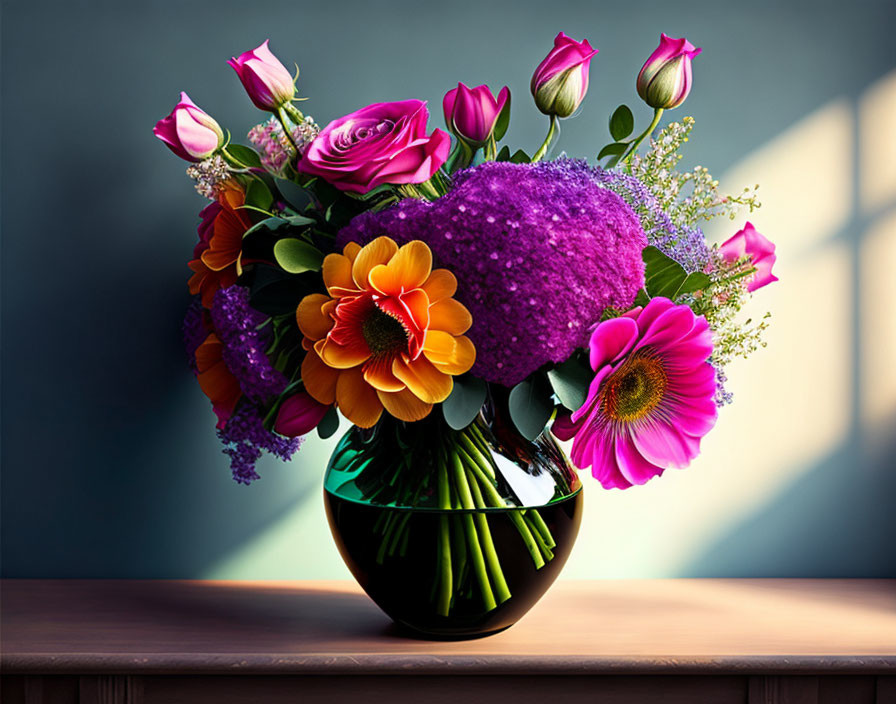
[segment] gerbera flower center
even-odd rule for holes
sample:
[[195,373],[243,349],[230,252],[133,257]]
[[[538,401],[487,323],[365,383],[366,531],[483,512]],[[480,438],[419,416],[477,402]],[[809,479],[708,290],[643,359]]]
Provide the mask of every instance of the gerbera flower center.
[[374,356],[395,351],[408,349],[408,334],[401,322],[374,306],[365,318],[361,328],[362,334],[371,352]]
[[634,421],[644,417],[661,402],[667,387],[667,378],[662,361],[654,352],[646,348],[631,357],[618,369],[609,376],[602,391],[602,410],[608,418],[618,421]]

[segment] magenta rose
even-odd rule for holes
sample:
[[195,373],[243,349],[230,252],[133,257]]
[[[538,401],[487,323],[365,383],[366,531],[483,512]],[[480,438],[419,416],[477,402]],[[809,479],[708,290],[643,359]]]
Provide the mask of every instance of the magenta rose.
[[185,92],[181,92],[180,100],[169,115],[157,122],[152,132],[172,150],[178,157],[191,162],[197,162],[209,157],[224,143],[224,134],[218,123],[190,99]]
[[295,89],[293,78],[285,67],[268,48],[269,39],[255,49],[245,52],[236,58],[232,58],[227,62],[236,72],[252,102],[261,110],[276,112],[280,107],[294,99]]
[[[457,88],[451,90],[444,96],[443,105],[446,124],[458,138],[476,147],[480,147],[487,142],[495,130],[496,124],[510,97],[509,88],[505,86],[500,91],[496,99],[486,84],[471,89],[459,82]],[[497,140],[502,135],[496,135]]]
[[428,181],[447,159],[450,147],[450,136],[445,132],[436,128],[430,136],[426,134],[428,115],[425,102],[417,99],[397,102],[373,104],[329,123],[309,145],[298,165],[298,171],[319,177],[341,190],[364,194],[383,184],[414,184]]
[[680,105],[685,99],[690,91],[692,82],[692,71],[691,62],[703,50],[694,46],[684,38],[674,39],[662,33],[659,46],[647,59],[638,76],[636,85],[639,96],[652,108],[672,109]]
[[531,80],[530,87],[538,109],[545,114],[565,118],[573,114],[584,98],[588,90],[590,61],[597,52],[586,39],[580,43],[561,32],[555,38],[553,48],[535,70]]
[[283,401],[277,415],[274,428],[277,433],[289,437],[296,437],[307,434],[316,428],[331,407],[318,402],[305,391],[300,391]]
[[755,229],[751,222],[746,222],[744,227],[720,246],[720,251],[727,262],[733,263],[745,256],[750,256],[751,264],[757,270],[747,285],[748,292],[752,292],[768,284],[779,280],[771,271],[776,260],[775,245]]

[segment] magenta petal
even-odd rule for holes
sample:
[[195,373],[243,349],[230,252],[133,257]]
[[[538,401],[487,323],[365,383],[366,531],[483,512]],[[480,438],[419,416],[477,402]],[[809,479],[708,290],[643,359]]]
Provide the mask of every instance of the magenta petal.
[[551,432],[560,440],[567,441],[574,438],[582,423],[573,422],[569,414],[559,414],[555,420],[551,428]]
[[679,468],[686,467],[699,451],[699,440],[682,434],[672,426],[663,422],[651,421],[645,421],[637,424],[632,433],[634,443],[638,451],[645,459],[654,464],[665,467],[671,466]]
[[638,348],[649,346],[661,351],[666,347],[680,341],[690,333],[695,324],[695,317],[688,306],[676,306],[665,311],[652,322],[646,331],[642,326],[642,337],[638,344]]
[[622,475],[633,485],[642,485],[654,477],[663,474],[664,467],[655,465],[644,458],[637,450],[628,432],[618,435],[615,444],[615,448],[617,464]]
[[657,297],[651,299],[645,307],[640,311],[636,317],[639,329],[642,335],[646,332],[655,319],[660,315],[676,305],[670,299],[662,297]]
[[593,370],[597,371],[602,366],[626,354],[634,344],[638,335],[638,324],[630,318],[620,317],[605,321],[596,327],[590,338],[590,364]]
[[592,460],[592,476],[597,479],[604,489],[618,488],[623,489],[630,487],[631,483],[620,470],[616,456],[615,443],[610,433],[604,432],[595,438],[591,452]]

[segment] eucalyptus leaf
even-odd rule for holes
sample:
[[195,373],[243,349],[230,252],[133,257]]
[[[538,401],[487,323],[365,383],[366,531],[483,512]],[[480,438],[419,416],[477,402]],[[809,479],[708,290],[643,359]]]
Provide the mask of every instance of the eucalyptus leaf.
[[562,405],[571,411],[575,411],[583,405],[587,397],[588,389],[594,377],[594,373],[590,366],[586,355],[577,351],[566,361],[547,372],[549,382]]
[[531,157],[523,150],[519,148],[510,158],[510,162],[518,164],[526,164],[531,163]]
[[284,201],[289,205],[297,212],[303,211],[311,201],[310,197],[302,187],[290,180],[286,179],[277,179],[276,185]]
[[631,134],[634,128],[634,118],[632,112],[627,105],[622,104],[616,109],[610,118],[609,123],[609,129],[611,136],[617,143],[620,142]]
[[505,145],[498,151],[495,161],[503,162],[510,161],[511,155],[509,146]]
[[552,393],[551,388],[544,376],[540,374],[536,374],[516,385],[511,391],[509,397],[509,410],[512,421],[522,435],[531,441],[538,437],[542,433],[554,410],[554,404],[551,397]]
[[613,143],[604,146],[597,155],[598,160],[602,159],[607,156],[620,156],[624,153],[628,146],[627,144],[619,142]]
[[288,223],[285,219],[277,217],[270,217],[255,224],[246,231],[243,236],[244,237],[261,230],[267,230],[272,232]]
[[315,271],[320,270],[324,255],[316,248],[304,241],[293,238],[285,238],[276,242],[273,249],[275,259],[282,268],[289,273],[297,274],[307,271]]
[[493,135],[496,142],[501,140],[506,133],[509,125],[511,102],[511,97],[508,90],[507,100],[495,123]]
[[232,143],[226,147],[227,153],[246,168],[262,168],[262,166],[259,154],[252,148],[240,144]]
[[253,179],[249,184],[246,191],[245,200],[245,204],[262,211],[268,211],[273,203],[274,199],[268,188],[263,181]]
[[469,374],[454,377],[454,384],[453,391],[442,404],[442,413],[448,425],[455,430],[461,430],[467,427],[477,416],[485,400],[487,392],[487,384],[482,380]]
[[314,219],[299,215],[294,215],[285,217],[284,220],[290,225],[294,227],[303,227],[317,223]]
[[331,406],[318,425],[317,430],[318,436],[322,439],[328,439],[336,433],[339,427],[339,417],[337,412],[335,406]]

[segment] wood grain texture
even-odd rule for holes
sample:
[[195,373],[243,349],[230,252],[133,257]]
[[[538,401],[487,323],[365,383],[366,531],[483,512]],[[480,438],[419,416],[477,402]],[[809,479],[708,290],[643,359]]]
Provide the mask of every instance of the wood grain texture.
[[896,674],[896,580],[680,580],[559,582],[523,621],[501,634],[474,641],[434,642],[404,637],[353,582],[244,582],[8,580],[0,583],[2,618],[0,668],[7,674],[101,674],[462,675],[732,674],[763,676],[774,674]]

